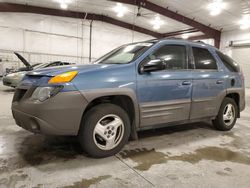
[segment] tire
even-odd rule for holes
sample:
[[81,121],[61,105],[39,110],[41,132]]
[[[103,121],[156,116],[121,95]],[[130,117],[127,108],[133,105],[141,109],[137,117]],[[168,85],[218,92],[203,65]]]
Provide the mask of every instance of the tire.
[[[214,127],[218,130],[223,131],[227,131],[231,130],[234,126],[236,122],[238,113],[238,108],[236,103],[232,98],[228,98],[226,97],[223,101],[219,110],[218,114],[216,118],[213,122]],[[233,115],[232,117],[229,121],[230,114],[228,117],[226,114],[228,107],[229,109],[231,105],[232,111],[231,115],[232,113]]]
[[105,103],[106,104],[101,104],[93,107],[84,115],[79,132],[78,137],[80,143],[83,149],[86,153],[92,157],[97,158],[101,158],[111,156],[119,152],[128,141],[130,134],[130,121],[128,116],[126,112],[122,108],[118,106],[113,104]]

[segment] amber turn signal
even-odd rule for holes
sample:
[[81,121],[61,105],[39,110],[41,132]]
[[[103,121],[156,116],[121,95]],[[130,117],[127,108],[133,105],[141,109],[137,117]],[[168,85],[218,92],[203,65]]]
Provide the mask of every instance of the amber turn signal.
[[63,73],[55,76],[50,79],[48,83],[54,84],[55,83],[62,83],[69,82],[74,79],[74,78],[78,73],[78,71],[71,71],[69,72]]

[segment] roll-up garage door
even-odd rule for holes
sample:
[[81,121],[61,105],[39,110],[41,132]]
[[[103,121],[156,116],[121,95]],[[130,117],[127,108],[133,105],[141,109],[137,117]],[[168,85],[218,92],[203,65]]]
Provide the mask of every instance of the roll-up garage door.
[[232,51],[232,58],[237,62],[240,64],[241,68],[243,71],[245,79],[245,86],[249,88],[250,88],[250,46],[246,47],[234,47]]

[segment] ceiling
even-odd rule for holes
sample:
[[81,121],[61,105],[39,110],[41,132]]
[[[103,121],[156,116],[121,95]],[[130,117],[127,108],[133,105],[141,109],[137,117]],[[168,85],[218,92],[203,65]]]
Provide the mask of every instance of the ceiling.
[[[166,8],[173,11],[178,11],[178,13],[202,23],[218,30],[228,31],[238,29],[239,27],[238,23],[242,16],[243,8],[246,7],[250,8],[250,0],[223,0],[226,4],[225,8],[220,15],[216,16],[210,16],[209,11],[207,8],[208,4],[212,2],[212,0],[148,0],[151,2]],[[136,6],[130,5],[125,5],[128,9],[128,13],[124,17],[120,18],[117,17],[115,11],[114,13],[112,9],[117,3],[105,0],[72,0],[73,2],[69,5],[68,10],[80,11],[81,12],[95,13],[109,16],[119,20],[133,24],[153,31],[151,23],[150,22],[155,13],[143,8],[140,10],[141,16],[136,16],[138,11]],[[156,32],[165,33],[192,28],[189,26],[169,18],[162,16],[160,16],[164,23],[160,29]],[[0,2],[16,3],[21,4],[25,4],[44,7],[55,8],[61,9],[60,8],[59,4],[53,0],[0,0]],[[195,32],[197,33],[192,33],[192,35],[200,35],[202,32]]]

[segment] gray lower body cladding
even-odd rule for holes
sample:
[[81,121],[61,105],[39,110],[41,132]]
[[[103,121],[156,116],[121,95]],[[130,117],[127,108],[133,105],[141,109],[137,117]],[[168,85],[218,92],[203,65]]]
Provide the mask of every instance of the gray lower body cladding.
[[88,104],[84,97],[77,91],[70,92],[60,92],[55,96],[41,103],[32,101],[28,98],[21,99],[20,101],[14,101],[12,104],[12,113],[17,125],[25,129],[35,133],[41,133],[47,135],[77,135],[80,126],[83,113]]

